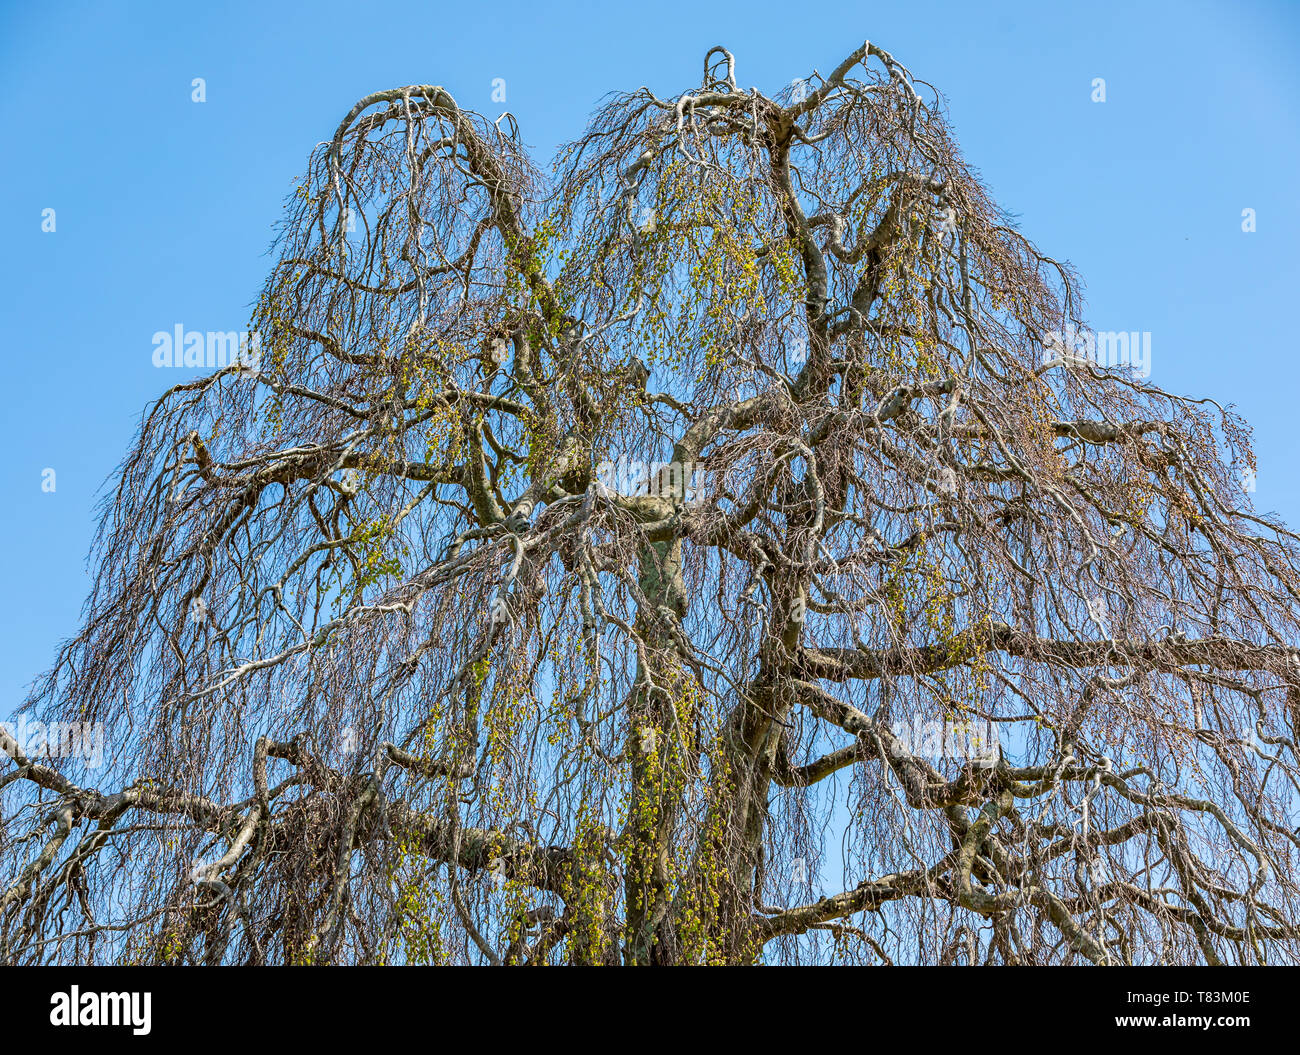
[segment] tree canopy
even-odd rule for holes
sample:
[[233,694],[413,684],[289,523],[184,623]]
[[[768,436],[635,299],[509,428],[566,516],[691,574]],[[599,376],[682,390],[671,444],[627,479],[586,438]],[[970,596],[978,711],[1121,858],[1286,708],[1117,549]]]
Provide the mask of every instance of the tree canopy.
[[8,733],[0,779],[0,961],[24,963],[1296,963],[1300,946],[1296,808],[1300,674],[1297,535],[1250,508],[1239,473],[1254,466],[1245,424],[1210,400],[1170,395],[1128,364],[1079,353],[1086,320],[1076,276],[1025,239],[961,157],[938,94],[877,45],[863,42],[834,67],[771,96],[738,86],[732,54],[710,50],[700,86],[663,99],[646,88],[608,98],[547,174],[527,154],[513,118],[475,115],[439,86],[413,85],[362,97],[316,152],[291,199],[252,322],[260,354],[172,388],[149,408],[105,503],[84,622],[27,703],[45,721],[104,723],[109,751],[103,766],[28,756]]

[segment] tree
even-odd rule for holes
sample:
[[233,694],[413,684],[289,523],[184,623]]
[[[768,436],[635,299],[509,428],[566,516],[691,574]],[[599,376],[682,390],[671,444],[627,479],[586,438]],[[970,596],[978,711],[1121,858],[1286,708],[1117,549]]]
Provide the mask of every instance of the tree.
[[1296,962],[1299,942],[1296,724],[1300,721],[1297,536],[1248,508],[1239,473],[1254,466],[1245,425],[1213,403],[1169,395],[1137,375],[1138,347],[1088,335],[1075,275],[1019,235],[960,157],[936,94],[875,44],[862,44],[837,66],[772,97],[738,87],[731,53],[710,50],[701,87],[666,100],[645,89],[609,100],[546,178],[530,162],[509,114],[494,122],[461,108],[444,88],[420,84],[361,98],[315,155],[288,206],[275,263],[250,323],[260,342],[239,361],[169,390],[147,413],[105,508],[85,622],[27,702],[47,722],[105,723],[111,750],[103,768],[30,755],[6,735],[0,955],[6,962],[954,963]]

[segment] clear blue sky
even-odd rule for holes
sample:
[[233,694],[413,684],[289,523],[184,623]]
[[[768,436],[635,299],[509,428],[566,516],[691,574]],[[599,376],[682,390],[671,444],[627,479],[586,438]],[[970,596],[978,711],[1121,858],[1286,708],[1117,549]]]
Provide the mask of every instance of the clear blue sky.
[[[186,374],[153,367],[151,337],[180,323],[197,330],[243,329],[265,269],[273,225],[310,152],[361,94],[409,83],[441,83],[464,105],[495,116],[508,107],[543,162],[561,141],[577,135],[604,92],[649,85],[662,96],[698,85],[704,52],[718,42],[736,53],[738,82],[773,91],[816,68],[826,72],[865,38],[878,43],[946,94],[964,152],[1041,249],[1074,262],[1087,284],[1090,320],[1097,329],[1151,331],[1153,383],[1234,404],[1255,425],[1260,467],[1255,503],[1300,526],[1294,404],[1300,378],[1292,313],[1300,277],[1300,205],[1296,198],[1300,108],[1300,1],[1190,3],[1094,2],[747,3],[367,3],[71,4],[0,1],[0,126],[3,130],[0,290],[7,344],[0,542],[7,598],[0,647],[0,717],[5,716],[76,626],[88,581],[85,564],[98,493],[123,456],[145,403]],[[1257,232],[1241,232],[1244,208],[1256,209]],[[190,101],[195,77],[206,79],[206,103]],[[494,77],[506,82],[505,107],[491,100]],[[1096,77],[1106,80],[1106,102],[1090,100]],[[40,229],[46,208],[56,209],[56,232]],[[46,467],[57,471],[54,493],[41,490]]]

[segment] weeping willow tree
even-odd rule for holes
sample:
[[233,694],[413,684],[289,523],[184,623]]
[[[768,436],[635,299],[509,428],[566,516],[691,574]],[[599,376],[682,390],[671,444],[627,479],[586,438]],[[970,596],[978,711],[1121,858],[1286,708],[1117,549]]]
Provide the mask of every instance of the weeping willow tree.
[[1296,728],[1300,720],[1297,536],[1250,509],[1239,480],[1254,465],[1244,424],[1214,403],[1171,395],[1074,340],[1087,329],[1075,275],[1021,236],[960,157],[935,92],[871,43],[773,97],[738,87],[731,53],[710,51],[701,86],[665,100],[646,89],[610,99],[544,176],[524,152],[513,118],[474,115],[439,86],[415,85],[361,98],[315,155],[288,205],[273,267],[253,313],[259,353],[169,390],[150,410],[105,502],[84,623],[24,705],[32,719],[103,725],[108,753],[98,768],[3,738],[0,958],[9,963],[443,963],[548,964],[1296,962],[1300,957]]

